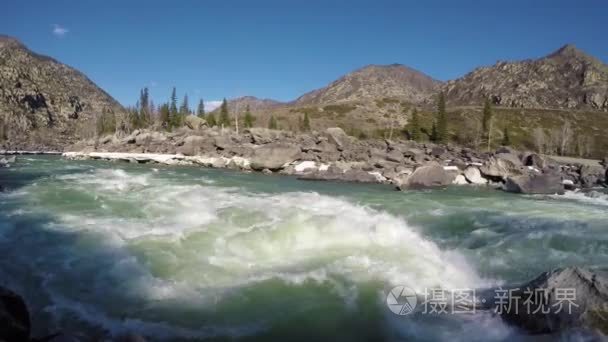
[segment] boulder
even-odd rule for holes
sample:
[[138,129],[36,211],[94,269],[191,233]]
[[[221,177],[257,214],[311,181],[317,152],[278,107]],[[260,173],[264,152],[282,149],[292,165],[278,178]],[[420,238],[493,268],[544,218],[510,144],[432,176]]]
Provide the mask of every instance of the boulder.
[[254,128],[249,128],[249,129],[245,131],[247,132],[251,135],[252,141],[255,144],[266,144],[272,142],[275,138],[276,136],[275,131],[266,128],[262,128],[256,127]]
[[136,136],[135,139],[135,144],[138,146],[147,146],[154,143],[159,143],[163,142],[167,139],[165,135],[159,132],[144,132],[146,133],[141,133]]
[[30,329],[30,319],[28,310],[24,301],[20,296],[8,289],[0,287],[0,341],[9,341],[14,342],[29,341]]
[[564,194],[564,187],[560,176],[556,174],[550,174],[532,174],[508,177],[504,188],[506,192],[529,194]]
[[603,167],[599,165],[583,165],[580,170],[580,178],[581,184],[585,187],[592,187],[604,183],[605,179],[605,171]]
[[488,183],[488,180],[482,177],[480,170],[477,167],[473,166],[468,166],[464,171],[464,176],[466,180],[473,184],[483,185]]
[[203,146],[209,141],[201,136],[189,136],[184,139],[184,144],[178,148],[177,152],[187,156],[191,156],[198,155],[203,150],[202,146]]
[[259,170],[268,169],[273,171],[281,169],[284,165],[292,162],[298,159],[301,151],[299,147],[293,145],[277,143],[278,144],[269,144],[261,146],[255,149],[251,161],[251,168],[254,170]]
[[524,173],[524,169],[523,165],[517,156],[513,154],[507,153],[501,153],[491,158],[479,169],[484,176],[489,177],[496,179],[502,179],[506,178],[510,176],[522,175]]
[[136,141],[136,137],[140,134],[140,130],[135,130],[128,136],[124,139],[124,142],[131,144],[135,143]]
[[349,143],[350,139],[348,135],[339,127],[330,127],[325,130],[325,135],[327,138],[329,143],[333,144],[340,150],[344,149],[345,146]]
[[532,153],[526,156],[525,156],[523,161],[526,166],[531,166],[536,168],[540,170],[545,170],[550,168],[554,169],[558,167],[558,163],[551,158],[534,153]]
[[442,158],[447,152],[445,148],[444,147],[436,146],[431,149],[429,154],[437,158]]
[[[559,332],[564,330],[581,328],[608,334],[608,278],[606,273],[594,272],[588,269],[572,267],[547,272],[542,274],[535,279],[517,288],[512,290],[511,298],[521,297],[520,301],[511,301],[517,307],[517,314],[514,306],[511,310],[503,310],[501,317],[507,322],[524,329],[533,334],[541,334]],[[542,306],[549,309],[549,313],[544,313],[540,310],[533,310]],[[564,300],[565,291],[569,291],[570,296],[568,300]],[[560,305],[563,310],[556,312]],[[530,296],[530,292],[534,294],[541,294]]]
[[439,187],[451,185],[456,176],[455,174],[447,171],[440,165],[437,163],[430,163],[416,168],[412,174],[408,177],[406,185],[407,188],[420,188]]
[[221,135],[214,137],[214,144],[218,149],[222,150],[226,150],[230,148],[234,145],[232,141],[228,135]]
[[207,126],[207,122],[203,119],[193,115],[188,115],[184,118],[184,122],[185,126],[193,130],[198,130],[202,129]]
[[460,174],[458,174],[455,179],[454,178],[453,184],[458,185],[464,185],[469,184],[464,175]]

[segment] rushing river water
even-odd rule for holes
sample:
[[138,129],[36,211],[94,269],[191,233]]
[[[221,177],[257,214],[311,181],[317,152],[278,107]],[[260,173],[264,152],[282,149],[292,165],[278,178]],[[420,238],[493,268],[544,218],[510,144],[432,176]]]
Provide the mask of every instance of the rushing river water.
[[404,285],[421,292],[428,288],[480,288],[524,282],[551,268],[570,265],[608,266],[608,196],[592,198],[572,193],[562,196],[521,196],[472,187],[427,191],[397,192],[386,186],[299,181],[294,178],[196,168],[102,162],[66,161],[53,157],[23,157],[12,168],[0,170],[0,182],[9,190],[0,194],[0,284],[16,290],[27,299],[36,335],[60,330],[87,332],[90,336],[119,335],[128,331],[163,340],[241,339],[246,340],[350,340],[487,341],[526,340],[525,336],[489,312],[441,315],[394,315],[386,306],[386,293],[395,286]]

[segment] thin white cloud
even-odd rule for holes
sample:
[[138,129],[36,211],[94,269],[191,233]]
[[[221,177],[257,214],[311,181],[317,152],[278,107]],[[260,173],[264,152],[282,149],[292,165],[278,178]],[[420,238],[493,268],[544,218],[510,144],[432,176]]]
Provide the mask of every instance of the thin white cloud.
[[60,37],[60,38],[65,36],[69,31],[67,28],[63,27],[58,24],[53,24],[53,28],[52,32],[55,36]]
[[205,107],[205,111],[209,112],[212,111],[221,106],[222,102],[223,101],[217,100],[213,101],[204,101]]
[[150,87],[154,87],[158,86],[158,82],[154,81],[150,81],[149,85]]

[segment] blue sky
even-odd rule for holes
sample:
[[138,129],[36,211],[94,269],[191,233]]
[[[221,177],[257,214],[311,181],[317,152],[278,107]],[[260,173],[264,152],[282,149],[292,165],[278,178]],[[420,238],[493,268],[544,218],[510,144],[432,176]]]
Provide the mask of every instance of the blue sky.
[[87,1],[54,1],[3,0],[0,15],[0,33],[17,37],[34,51],[51,56],[82,71],[124,105],[135,104],[141,87],[148,86],[156,104],[167,100],[172,86],[176,86],[180,97],[187,92],[193,104],[201,97],[209,101],[246,95],[287,100],[324,85],[344,74],[365,65],[399,63],[415,68],[441,80],[454,79],[481,65],[493,64],[498,60],[511,60],[541,57],[570,42],[604,61],[608,61],[608,4],[605,0],[589,1],[523,1],[366,1],[296,0],[240,1],[131,1],[123,0]]

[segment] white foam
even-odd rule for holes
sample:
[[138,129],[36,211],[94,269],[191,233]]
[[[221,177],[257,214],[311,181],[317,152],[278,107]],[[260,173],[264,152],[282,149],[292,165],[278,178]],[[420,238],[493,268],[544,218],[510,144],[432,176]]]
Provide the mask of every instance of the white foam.
[[565,199],[577,201],[595,205],[608,206],[608,194],[604,193],[597,192],[595,191],[591,193],[587,193],[579,191],[567,191],[562,195],[557,195],[549,196],[555,199]]

